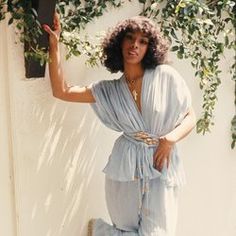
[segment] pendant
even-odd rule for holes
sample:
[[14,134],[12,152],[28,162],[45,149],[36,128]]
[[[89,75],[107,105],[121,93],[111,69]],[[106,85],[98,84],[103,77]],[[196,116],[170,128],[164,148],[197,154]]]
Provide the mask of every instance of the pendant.
[[135,101],[137,101],[138,92],[137,94],[136,90],[133,90],[132,93],[133,96]]

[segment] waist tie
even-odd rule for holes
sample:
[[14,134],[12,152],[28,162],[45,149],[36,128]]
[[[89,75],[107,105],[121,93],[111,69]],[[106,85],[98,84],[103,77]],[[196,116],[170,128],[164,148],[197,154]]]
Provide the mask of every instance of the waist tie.
[[[140,218],[141,216],[141,214],[146,214],[144,215],[148,216],[150,210],[149,207],[149,194],[150,188],[149,183],[150,179],[146,177],[142,178],[137,178],[136,180],[138,183],[139,191],[139,195],[138,197],[139,201],[138,214]],[[159,140],[157,136],[143,131],[138,132],[129,134],[124,132],[123,135],[126,138],[132,142],[139,145],[144,145],[147,147],[155,147],[159,144]],[[143,205],[143,201],[145,193],[147,196],[147,202],[146,209]]]
[[124,131],[123,136],[125,137],[132,142],[136,143],[137,144],[142,144],[146,145],[150,147],[154,147],[158,145],[159,141],[158,137],[156,135],[150,134],[146,132],[142,131],[134,133],[125,133]]

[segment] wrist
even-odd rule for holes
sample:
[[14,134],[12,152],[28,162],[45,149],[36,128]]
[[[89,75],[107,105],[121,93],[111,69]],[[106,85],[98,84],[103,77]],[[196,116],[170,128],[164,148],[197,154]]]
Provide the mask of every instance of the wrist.
[[172,135],[167,134],[167,135],[160,137],[160,140],[162,140],[170,146],[173,146],[176,142],[174,138],[175,137],[170,136]]
[[53,52],[57,53],[59,50],[59,42],[55,42],[53,43],[49,43],[49,52],[51,53],[55,53]]

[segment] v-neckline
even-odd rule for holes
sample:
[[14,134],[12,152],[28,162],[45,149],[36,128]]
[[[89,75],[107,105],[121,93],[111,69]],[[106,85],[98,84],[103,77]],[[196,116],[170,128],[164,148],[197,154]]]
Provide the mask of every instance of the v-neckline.
[[123,78],[125,86],[126,89],[133,104],[136,110],[141,117],[142,117],[143,105],[143,91],[145,90],[143,90],[145,78],[146,70],[144,70],[144,72],[141,84],[140,99],[140,110],[135,100],[134,101],[134,97],[133,97],[131,92],[128,86],[128,84],[126,80],[125,76],[123,73]]

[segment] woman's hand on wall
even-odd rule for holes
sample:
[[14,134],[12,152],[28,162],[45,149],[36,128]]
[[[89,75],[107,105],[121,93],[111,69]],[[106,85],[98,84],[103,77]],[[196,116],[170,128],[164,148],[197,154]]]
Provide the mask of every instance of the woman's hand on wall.
[[50,48],[49,53],[50,57],[49,68],[49,73],[51,84],[53,96],[60,99],[65,101],[76,102],[80,102],[91,103],[95,102],[91,89],[87,86],[82,87],[78,86],[69,86],[65,80],[60,58],[59,42],[61,30],[61,26],[58,12],[56,13],[54,14],[53,29],[52,29],[47,25],[43,25],[44,30],[49,34],[49,40]]
[[59,47],[58,46],[59,38],[60,40],[61,27],[59,15],[60,14],[56,13],[54,14],[53,25],[53,29],[49,27],[49,26],[45,24],[44,23],[43,28],[49,35],[49,41],[50,49],[55,48]]

